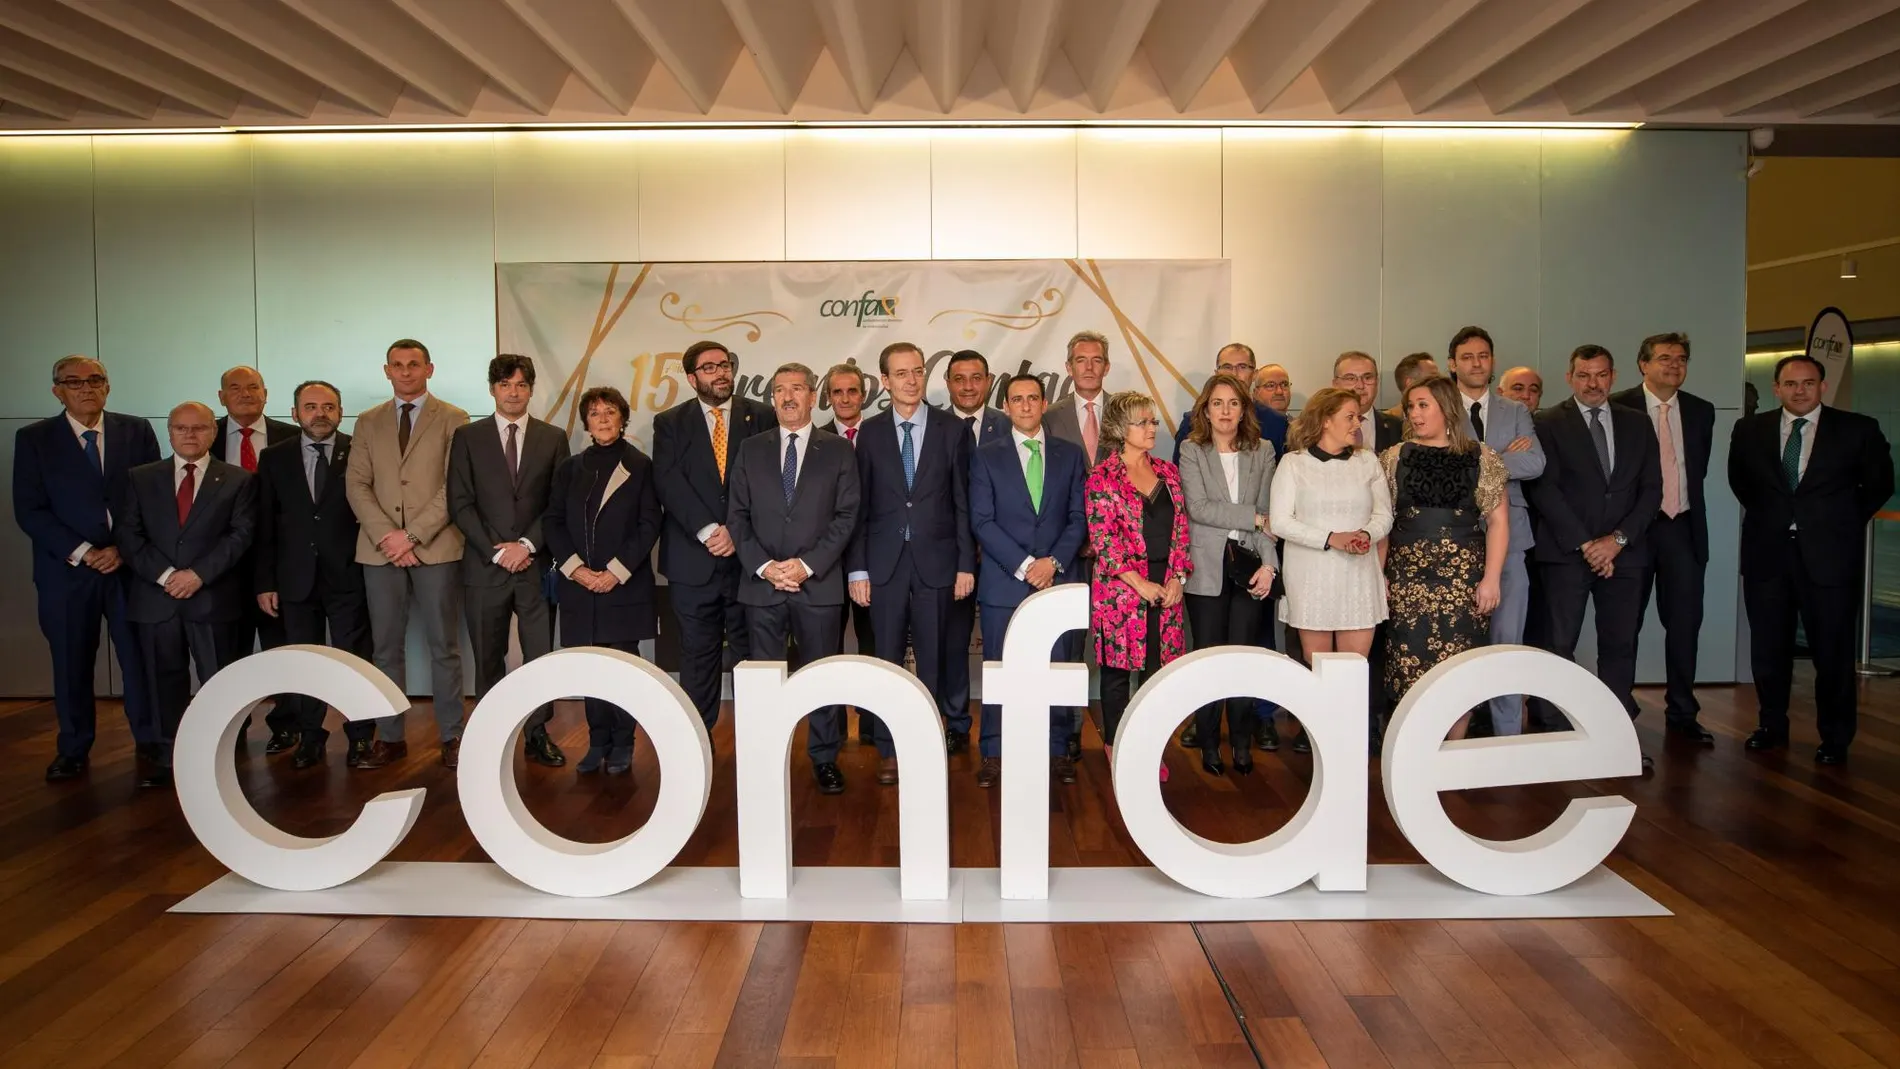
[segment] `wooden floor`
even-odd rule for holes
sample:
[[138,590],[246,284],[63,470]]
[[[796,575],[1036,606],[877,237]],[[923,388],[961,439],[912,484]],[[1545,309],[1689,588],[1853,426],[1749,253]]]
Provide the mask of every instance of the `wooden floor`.
[[[1865,693],[1861,734],[1848,769],[1816,769],[1811,721],[1797,718],[1795,752],[1758,760],[1742,753],[1753,695],[1720,687],[1702,692],[1714,750],[1663,743],[1652,711],[1639,726],[1658,771],[1645,781],[1469,792],[1447,801],[1462,827],[1494,837],[1520,836],[1547,822],[1572,793],[1626,792],[1641,808],[1612,866],[1678,915],[1629,921],[1008,926],[756,925],[169,915],[165,909],[223,872],[193,840],[169,793],[135,791],[125,727],[109,709],[87,781],[46,786],[53,717],[46,703],[0,703],[0,1065],[28,1066],[876,1066],[1627,1066],[1900,1067],[1900,682],[1874,682]],[[347,773],[333,739],[330,770],[298,773],[262,755],[259,728],[240,767],[260,810],[300,834],[339,831],[366,797],[402,786],[428,787],[426,809],[397,859],[481,860],[456,808],[452,776],[437,764],[428,715],[411,718],[411,760],[371,774]],[[1193,757],[1173,749],[1167,799],[1184,824],[1211,838],[1251,839],[1285,819],[1304,796],[1311,763],[1284,751],[1248,779],[1204,777]],[[850,745],[845,796],[824,799],[794,776],[797,864],[895,864],[896,794],[873,783],[874,755]],[[618,838],[650,812],[658,777],[644,748],[635,785],[523,768],[523,793],[546,824],[574,838]],[[1080,784],[1053,792],[1053,865],[1138,864],[1114,811],[1099,743],[1091,734]],[[953,864],[996,865],[996,795],[976,789],[968,756],[952,760]],[[721,725],[711,810],[679,863],[735,865],[730,726]],[[1374,861],[1414,860],[1374,788],[1371,845]],[[577,709],[562,708],[555,726],[573,757],[583,744]]]

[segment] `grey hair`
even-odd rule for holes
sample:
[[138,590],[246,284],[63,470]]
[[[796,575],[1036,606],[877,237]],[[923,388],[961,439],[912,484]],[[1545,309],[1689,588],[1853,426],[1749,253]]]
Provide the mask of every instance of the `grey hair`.
[[52,369],[52,381],[57,382],[65,369],[77,363],[93,363],[99,366],[101,372],[105,374],[105,366],[103,362],[93,357],[82,354],[70,354],[56,361]]
[[1119,452],[1125,443],[1127,426],[1141,413],[1155,414],[1156,408],[1153,398],[1133,390],[1112,394],[1102,408],[1101,437],[1108,444],[1110,453]]
[[1073,335],[1066,344],[1065,363],[1072,361],[1074,356],[1074,349],[1077,344],[1085,342],[1092,342],[1101,345],[1104,359],[1108,360],[1110,348],[1109,342],[1106,336],[1099,332],[1091,330],[1082,330]]
[[806,365],[796,362],[789,362],[777,366],[767,384],[774,382],[779,375],[787,373],[797,373],[802,375],[806,382],[808,389],[815,393],[818,389],[818,380],[814,371]]

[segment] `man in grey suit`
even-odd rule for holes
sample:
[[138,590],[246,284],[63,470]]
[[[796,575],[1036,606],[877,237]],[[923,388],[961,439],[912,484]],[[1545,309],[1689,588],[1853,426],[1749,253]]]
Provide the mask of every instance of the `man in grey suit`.
[[[786,363],[774,371],[768,391],[779,421],[774,432],[753,435],[740,444],[731,478],[726,526],[735,545],[741,572],[737,597],[745,608],[752,658],[787,658],[794,672],[812,661],[839,653],[845,596],[844,556],[858,521],[860,501],[858,465],[850,442],[812,427],[810,416],[816,398],[817,376],[804,364]],[[808,719],[808,752],[821,794],[842,794],[845,782],[836,762],[844,725],[842,706],[812,710]]]
[[1084,330],[1074,335],[1067,343],[1065,367],[1071,379],[1072,394],[1051,403],[1044,418],[1045,428],[1052,437],[1072,442],[1081,447],[1090,470],[1106,458],[1107,449],[1099,434],[1103,404],[1108,400],[1103,386],[1110,366],[1108,342],[1105,336],[1095,331]]
[[[550,652],[554,632],[543,582],[551,563],[541,531],[555,469],[571,452],[564,433],[527,413],[535,382],[535,367],[530,357],[503,353],[489,362],[488,387],[497,407],[493,419],[468,423],[454,429],[446,484],[449,512],[467,540],[463,560],[464,610],[475,666],[476,701],[480,701],[504,674],[511,622],[516,623],[524,663]],[[546,731],[553,709],[549,703],[528,719],[523,739],[527,760],[550,767],[562,767],[566,758]]]
[[[1497,451],[1509,475],[1510,548],[1502,574],[1501,600],[1491,617],[1490,638],[1491,644],[1518,644],[1523,642],[1530,597],[1530,584],[1525,555],[1534,543],[1524,484],[1539,477],[1545,469],[1545,456],[1530,412],[1521,404],[1490,390],[1494,366],[1492,337],[1480,326],[1467,326],[1458,331],[1448,347],[1449,364],[1465,406],[1464,416],[1472,436]],[[1520,695],[1494,697],[1490,704],[1493,734],[1514,735],[1521,733],[1524,704]]]

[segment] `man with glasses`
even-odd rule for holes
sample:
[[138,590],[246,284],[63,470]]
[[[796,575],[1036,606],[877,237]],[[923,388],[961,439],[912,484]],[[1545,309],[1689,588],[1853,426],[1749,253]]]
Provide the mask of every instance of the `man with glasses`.
[[1382,452],[1401,440],[1404,423],[1402,416],[1377,410],[1375,406],[1379,380],[1377,364],[1369,354],[1359,351],[1346,351],[1334,359],[1332,387],[1353,392],[1358,399],[1359,421],[1356,446]]
[[1292,397],[1290,374],[1283,366],[1276,363],[1263,366],[1256,373],[1252,383],[1253,397],[1257,405],[1263,405],[1284,417],[1288,414]]
[[12,502],[17,521],[31,541],[40,626],[50,648],[58,730],[56,755],[44,773],[50,783],[84,775],[95,734],[94,679],[101,619],[105,619],[124,682],[124,709],[135,743],[142,748],[162,743],[140,647],[127,614],[127,584],[130,574],[116,544],[111,503],[124,499],[129,469],[160,459],[156,436],[147,420],[104,410],[111,384],[102,363],[78,354],[57,361],[52,370],[52,393],[64,407],[61,414],[25,426],[16,433]]
[[[1244,382],[1252,382],[1256,373],[1254,352],[1247,344],[1232,341],[1217,352],[1215,373],[1232,375]],[[1260,425],[1262,437],[1272,444],[1276,461],[1284,453],[1289,422],[1285,415],[1256,399],[1256,415]],[[1177,427],[1175,438],[1177,456],[1192,429],[1190,420],[1184,416]]]

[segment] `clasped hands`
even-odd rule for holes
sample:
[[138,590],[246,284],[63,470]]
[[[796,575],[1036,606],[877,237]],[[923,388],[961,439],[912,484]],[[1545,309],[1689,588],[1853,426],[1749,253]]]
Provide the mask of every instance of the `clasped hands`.
[[[797,558],[788,560],[768,562],[759,574],[777,590],[787,593],[796,593],[811,574]],[[868,604],[868,583],[864,583],[867,589],[866,599],[859,604]],[[854,588],[859,584],[851,584]]]
[[1610,579],[1614,575],[1616,558],[1623,547],[1617,544],[1613,535],[1604,535],[1582,544],[1581,551],[1588,565],[1597,576]]
[[611,571],[590,569],[584,566],[575,567],[569,577],[592,593],[606,594],[621,582]]
[[1327,543],[1332,549],[1355,555],[1363,555],[1371,551],[1372,543],[1368,533],[1362,530],[1351,532],[1334,532],[1328,536]]
[[402,529],[393,529],[378,540],[377,546],[389,562],[399,567],[412,567],[421,564],[414,551],[414,546],[409,539],[408,533]]
[[81,558],[81,563],[98,571],[102,574],[111,574],[120,568],[122,561],[117,549],[112,546],[90,548]]
[[1183,585],[1179,578],[1170,579],[1166,584],[1159,584],[1138,576],[1131,576],[1126,579],[1143,602],[1168,608],[1179,604],[1183,598]]
[[192,569],[176,569],[164,580],[163,587],[167,594],[176,599],[188,599],[197,593],[203,586],[203,580]]

